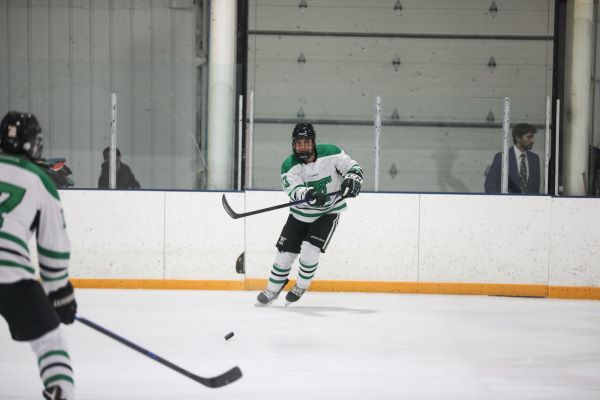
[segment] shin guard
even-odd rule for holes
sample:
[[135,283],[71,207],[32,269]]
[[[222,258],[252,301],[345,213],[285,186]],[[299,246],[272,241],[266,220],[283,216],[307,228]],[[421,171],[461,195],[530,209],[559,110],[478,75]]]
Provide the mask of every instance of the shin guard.
[[37,358],[40,374],[44,387],[59,386],[62,391],[62,397],[66,400],[74,400],[74,381],[70,358],[67,349],[66,341],[60,327],[60,326],[36,339],[29,342]]
[[319,248],[308,242],[304,241],[301,246],[300,261],[300,266],[296,285],[302,289],[307,289],[310,285],[318,266],[319,259],[321,252]]
[[274,292],[279,292],[286,281],[291,270],[291,268],[297,256],[297,254],[289,252],[278,252],[278,253],[272,266],[268,282],[267,290]]

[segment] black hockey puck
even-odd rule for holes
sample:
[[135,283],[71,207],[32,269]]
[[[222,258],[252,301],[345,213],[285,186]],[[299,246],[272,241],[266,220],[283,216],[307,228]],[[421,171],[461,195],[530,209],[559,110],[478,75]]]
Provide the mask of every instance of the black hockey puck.
[[224,340],[228,340],[230,339],[234,336],[234,332],[232,332],[228,333],[227,336],[226,334],[224,338],[226,339]]

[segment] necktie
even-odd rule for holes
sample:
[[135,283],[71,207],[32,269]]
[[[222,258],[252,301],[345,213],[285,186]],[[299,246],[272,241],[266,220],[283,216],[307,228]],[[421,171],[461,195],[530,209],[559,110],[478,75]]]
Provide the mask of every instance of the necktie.
[[524,152],[520,156],[520,169],[519,173],[522,191],[524,193],[528,192],[527,191],[527,172],[526,157]]

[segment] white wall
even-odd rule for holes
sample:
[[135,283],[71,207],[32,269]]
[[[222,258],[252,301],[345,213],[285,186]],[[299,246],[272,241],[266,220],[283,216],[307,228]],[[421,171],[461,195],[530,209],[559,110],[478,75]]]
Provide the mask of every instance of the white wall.
[[[584,198],[554,198],[542,196],[506,196],[382,193],[364,193],[349,202],[349,209],[344,213],[327,253],[322,258],[316,279],[356,281],[492,283],[600,287],[600,199]],[[72,278],[178,279],[197,280],[238,280],[267,277],[276,251],[274,246],[289,212],[283,209],[236,220],[230,219],[221,206],[221,192],[87,191],[61,191],[72,245]],[[280,191],[249,191],[245,193],[226,193],[229,204],[238,212],[266,207],[285,202],[286,196]],[[235,261],[244,250],[246,258],[246,276],[235,273]]]

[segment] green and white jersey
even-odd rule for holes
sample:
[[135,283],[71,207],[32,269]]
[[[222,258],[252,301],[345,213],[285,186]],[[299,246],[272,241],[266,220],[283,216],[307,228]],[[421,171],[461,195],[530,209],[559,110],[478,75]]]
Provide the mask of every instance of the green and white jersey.
[[28,279],[36,279],[36,267],[32,264],[28,244],[33,234],[37,233],[37,249],[41,282],[47,294],[65,285],[68,278],[68,265],[70,254],[70,243],[66,230],[62,207],[56,187],[48,175],[26,157],[12,154],[0,154],[0,283],[10,283]]
[[[340,191],[343,178],[348,172],[362,172],[361,167],[342,150],[335,145],[327,144],[317,144],[316,149],[316,160],[310,163],[303,163],[293,154],[282,163],[281,172],[281,180],[283,188],[292,201],[302,200],[308,187],[314,187],[317,192],[328,193]],[[324,214],[341,212],[347,207],[345,200],[339,195],[329,197],[323,207],[316,207],[306,203],[290,207],[290,213],[297,219],[304,222],[312,222]]]

